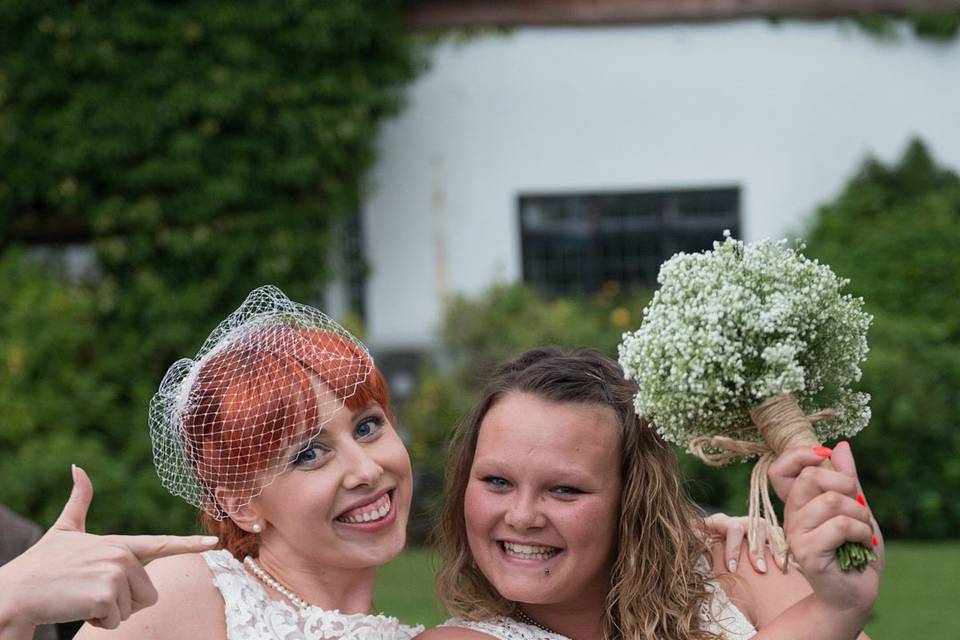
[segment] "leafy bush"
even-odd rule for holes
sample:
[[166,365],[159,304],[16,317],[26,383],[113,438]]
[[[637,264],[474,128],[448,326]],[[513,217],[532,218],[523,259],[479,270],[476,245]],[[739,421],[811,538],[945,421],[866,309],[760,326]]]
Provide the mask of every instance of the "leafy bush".
[[904,23],[910,27],[916,37],[935,42],[948,42],[954,39],[960,31],[960,11],[954,10],[942,11],[913,11],[903,15],[883,13],[867,14],[854,18],[855,24],[868,33],[882,39],[895,39],[898,35],[898,25]]
[[851,292],[864,297],[876,320],[870,334],[871,352],[864,367],[863,389],[872,395],[873,421],[854,442],[859,467],[873,508],[885,530],[892,535],[921,538],[955,537],[960,528],[960,301],[960,180],[955,172],[938,167],[921,141],[912,141],[900,161],[891,166],[869,159],[835,202],[821,207],[808,236],[809,253],[828,263],[840,274],[851,279]]
[[[94,291],[83,285],[71,284],[28,259],[21,251],[9,251],[0,260],[0,297],[6,310],[0,317],[0,406],[5,407],[0,430],[0,481],[3,503],[43,523],[51,523],[68,495],[71,462],[83,465],[96,481],[95,512],[100,523],[111,529],[121,529],[132,511],[155,510],[154,520],[168,519],[169,506],[157,500],[156,482],[144,482],[143,461],[148,452],[126,449],[144,445],[144,418],[126,424],[127,412],[121,412],[124,389],[109,378],[98,365],[98,352],[106,346],[98,343],[97,305]],[[173,516],[170,525],[188,528],[192,519],[182,510]],[[131,432],[140,435],[130,446]]]
[[0,397],[13,400],[19,417],[0,422],[0,501],[45,524],[68,492],[70,462],[88,466],[98,493],[89,522],[95,530],[182,530],[194,520],[187,507],[164,495],[153,472],[145,419],[147,403],[169,363],[196,352],[206,334],[256,286],[274,282],[297,300],[316,300],[327,271],[325,256],[336,220],[357,210],[380,121],[400,108],[400,89],[419,67],[399,3],[362,0],[171,3],[149,0],[114,3],[18,0],[2,3],[0,48],[0,251],[65,230],[95,247],[99,279],[84,286],[67,284],[35,269],[22,277],[23,256],[4,259],[3,299],[9,333],[4,333],[0,362],[23,362],[21,374],[0,376]]

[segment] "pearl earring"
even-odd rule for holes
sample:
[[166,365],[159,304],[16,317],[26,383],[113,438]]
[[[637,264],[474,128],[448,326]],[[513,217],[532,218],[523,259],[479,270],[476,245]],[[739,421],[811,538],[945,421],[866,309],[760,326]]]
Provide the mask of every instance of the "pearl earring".
[[252,529],[255,534],[258,534],[262,532],[262,527],[259,523],[255,523],[252,525]]

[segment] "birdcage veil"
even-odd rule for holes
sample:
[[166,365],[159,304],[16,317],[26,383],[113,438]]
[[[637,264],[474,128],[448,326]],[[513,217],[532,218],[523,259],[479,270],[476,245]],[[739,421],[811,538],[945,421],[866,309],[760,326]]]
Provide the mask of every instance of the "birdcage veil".
[[275,286],[263,286],[252,291],[242,305],[215,328],[194,358],[177,360],[168,370],[149,405],[149,425],[157,473],[167,490],[221,520],[250,502],[289,465],[367,380],[373,370],[373,361],[365,346],[336,322],[318,310],[292,301]]

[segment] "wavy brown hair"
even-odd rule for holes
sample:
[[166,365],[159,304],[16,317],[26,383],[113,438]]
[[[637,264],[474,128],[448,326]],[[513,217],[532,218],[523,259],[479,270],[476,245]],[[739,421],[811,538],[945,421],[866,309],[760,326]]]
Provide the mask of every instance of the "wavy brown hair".
[[685,493],[673,451],[635,412],[633,401],[637,386],[626,380],[616,363],[593,349],[564,350],[550,346],[529,351],[495,371],[476,406],[454,434],[446,466],[444,499],[434,536],[442,561],[436,579],[437,596],[451,614],[476,619],[516,613],[517,605],[504,599],[481,573],[469,551],[464,516],[464,498],[481,425],[489,409],[508,392],[526,392],[548,401],[607,405],[615,411],[619,430],[621,487],[619,532],[605,611],[605,635],[609,638],[656,638],[664,640],[698,640],[717,637],[702,628],[701,611],[709,611],[707,576],[697,565],[709,556],[700,512]]

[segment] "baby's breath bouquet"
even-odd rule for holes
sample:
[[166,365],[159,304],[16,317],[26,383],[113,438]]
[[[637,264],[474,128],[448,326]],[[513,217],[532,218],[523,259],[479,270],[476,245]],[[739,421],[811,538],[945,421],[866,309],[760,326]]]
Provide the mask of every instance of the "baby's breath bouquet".
[[[724,242],[715,242],[713,250],[695,254],[678,253],[662,265],[658,278],[660,286],[646,310],[639,330],[625,334],[619,348],[620,362],[627,377],[637,380],[639,391],[635,401],[638,414],[647,417],[664,439],[681,445],[711,465],[759,455],[751,483],[751,545],[757,550],[760,517],[775,526],[777,522],[767,488],[767,469],[776,456],[789,446],[810,445],[858,433],[870,421],[869,396],[851,388],[861,377],[860,365],[867,353],[866,333],[872,318],[863,309],[863,300],[842,292],[849,281],[836,276],[828,266],[802,256],[802,244],[792,249],[786,241],[745,244],[726,233]],[[841,568],[863,567],[872,553],[860,545],[847,545],[837,551]],[[786,553],[786,543],[781,539],[773,541],[776,552]]]

